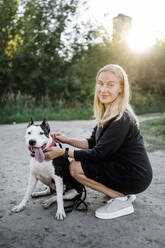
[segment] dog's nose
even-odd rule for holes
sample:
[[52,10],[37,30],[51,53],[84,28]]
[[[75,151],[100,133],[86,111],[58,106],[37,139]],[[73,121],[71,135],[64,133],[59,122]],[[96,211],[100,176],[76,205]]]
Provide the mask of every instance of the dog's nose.
[[31,139],[30,141],[29,139],[29,145],[34,146],[36,144],[36,140]]

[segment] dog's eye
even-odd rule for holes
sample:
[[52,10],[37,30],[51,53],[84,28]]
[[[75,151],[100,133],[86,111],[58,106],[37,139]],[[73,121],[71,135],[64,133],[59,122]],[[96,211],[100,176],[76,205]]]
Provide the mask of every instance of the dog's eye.
[[30,135],[31,133],[29,130],[28,134]]
[[43,135],[44,133],[45,132],[40,132],[40,135]]

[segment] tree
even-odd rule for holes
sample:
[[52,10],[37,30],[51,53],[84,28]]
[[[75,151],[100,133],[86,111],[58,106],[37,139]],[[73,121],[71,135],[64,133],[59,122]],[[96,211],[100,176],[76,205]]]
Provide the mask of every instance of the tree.
[[[2,22],[0,41],[2,45],[3,60],[4,66],[0,69],[4,72],[0,76],[2,92],[6,97],[6,93],[12,92],[15,96],[19,93],[23,95],[30,95],[39,102],[48,96],[54,103],[57,101],[65,101],[65,99],[71,98],[71,94],[69,91],[70,80],[67,74],[71,72],[72,65],[76,63],[83,53],[84,49],[87,49],[90,40],[92,36],[91,26],[87,24],[85,30],[82,35],[81,28],[81,23],[75,22],[78,8],[86,2],[75,0],[21,0],[19,3],[19,7],[17,1],[4,0],[0,2],[2,6],[1,11],[3,12],[1,16]],[[72,83],[72,93],[77,90],[77,83]],[[3,38],[3,30],[7,31],[7,35]],[[7,15],[7,21],[5,18]],[[8,72],[8,78],[6,76]],[[72,27],[70,31],[70,26]]]
[[16,39],[16,23],[17,15],[18,1],[16,0],[0,0],[0,86],[1,102],[2,100],[2,96],[4,96],[10,89],[11,70],[12,62],[12,51],[14,50],[15,44],[14,40]]
[[[48,95],[54,102],[61,100],[63,101],[68,98],[68,91],[67,86],[70,82],[66,74],[72,62],[76,60],[80,55],[83,50],[83,46],[81,42],[78,42],[78,34],[79,24],[75,24],[72,28],[72,32],[77,34],[73,37],[73,41],[70,45],[71,49],[66,49],[65,44],[62,39],[62,34],[66,33],[68,27],[76,13],[79,4],[79,0],[27,0],[24,4],[24,12],[18,23],[19,31],[19,44],[14,56],[13,69],[15,77],[12,90],[16,93],[18,90],[23,94],[30,94],[40,101],[43,97]],[[72,53],[72,57],[68,61],[67,57],[69,52]],[[91,39],[88,31],[85,40]]]

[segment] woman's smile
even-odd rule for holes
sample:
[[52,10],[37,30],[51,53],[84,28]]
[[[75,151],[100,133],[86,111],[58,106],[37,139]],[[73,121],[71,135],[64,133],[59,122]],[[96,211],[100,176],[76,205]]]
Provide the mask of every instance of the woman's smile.
[[110,95],[100,95],[100,97],[105,98],[109,96]]
[[99,95],[99,98],[101,102],[103,102],[107,100],[107,98],[108,100],[110,96],[108,95]]

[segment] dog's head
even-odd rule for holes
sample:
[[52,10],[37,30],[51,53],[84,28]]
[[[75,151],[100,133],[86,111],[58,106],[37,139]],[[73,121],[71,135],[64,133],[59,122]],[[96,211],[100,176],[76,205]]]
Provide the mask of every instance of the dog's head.
[[39,125],[34,124],[32,118],[31,118],[28,124],[25,137],[27,145],[32,154],[34,155],[37,161],[42,162],[45,158],[44,153],[43,151],[47,148],[48,148],[51,143],[51,136],[49,135],[50,133],[50,128],[48,123],[47,120],[44,119],[42,123]]

